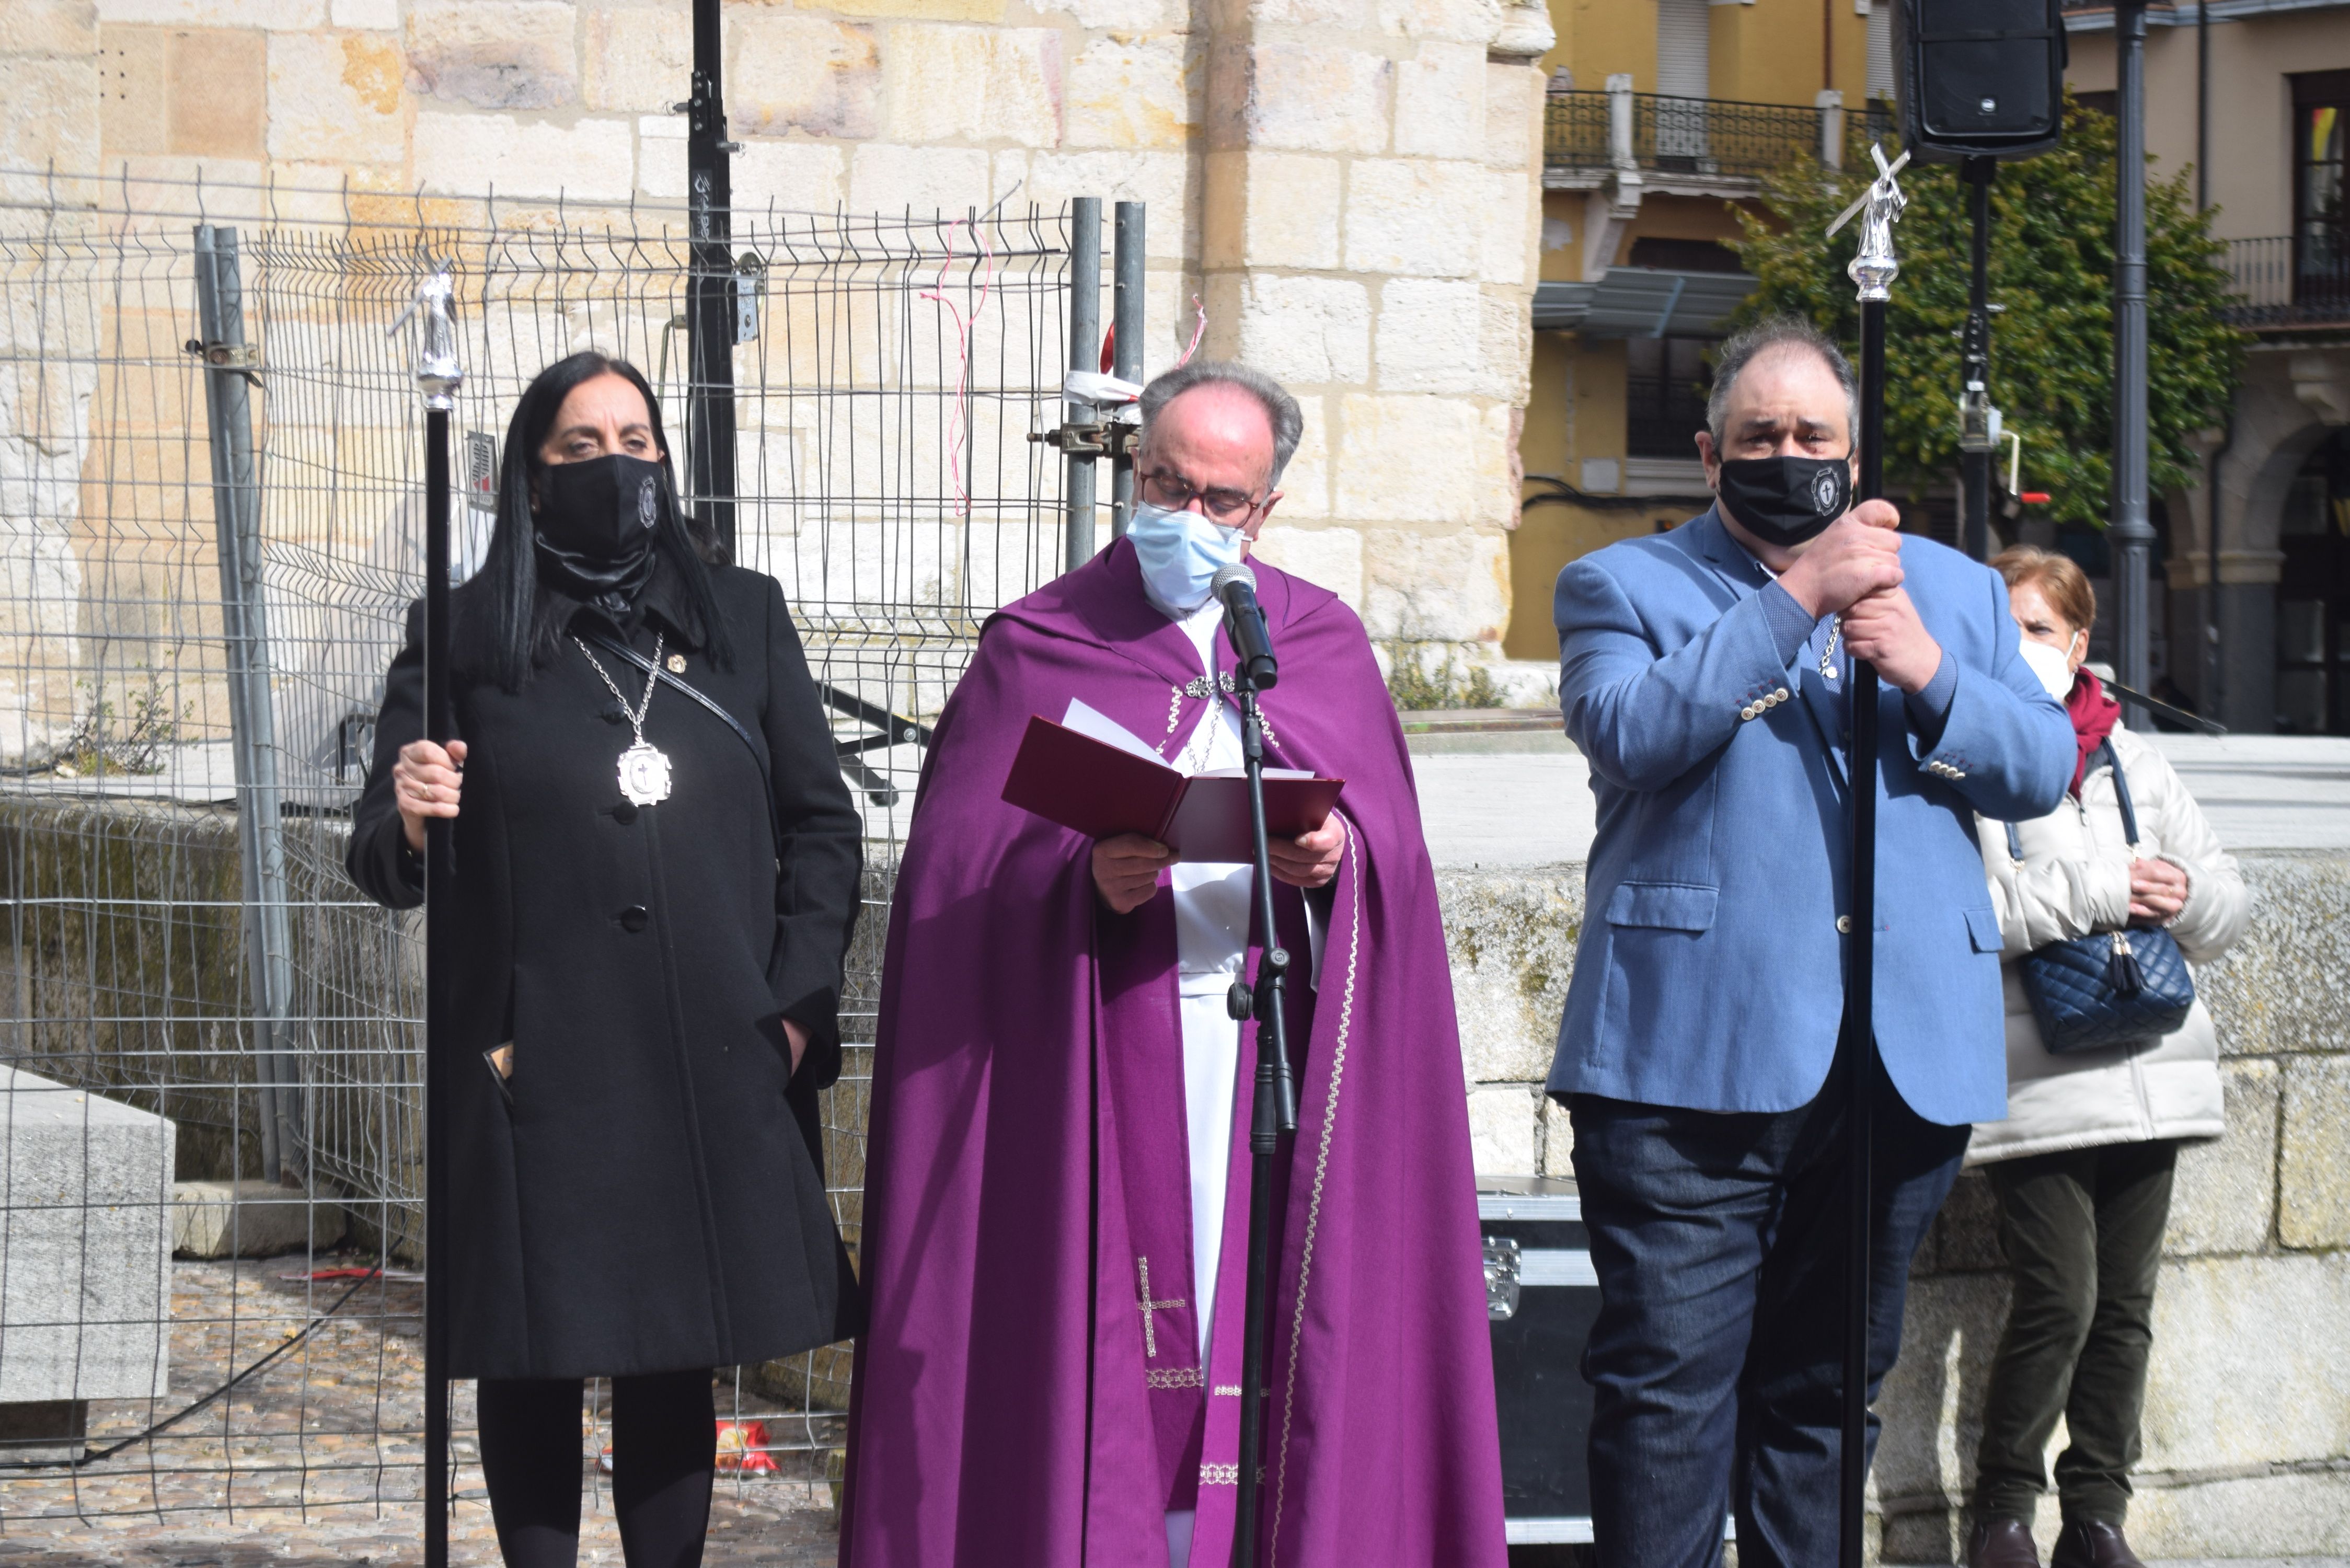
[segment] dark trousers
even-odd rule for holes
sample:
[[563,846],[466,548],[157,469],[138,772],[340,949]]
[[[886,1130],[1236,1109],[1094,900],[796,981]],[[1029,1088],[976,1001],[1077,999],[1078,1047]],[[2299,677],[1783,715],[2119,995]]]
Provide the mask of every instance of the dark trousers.
[[2060,1412],[2067,1422],[2068,1446],[2054,1466],[2063,1518],[2122,1524],[2131,1492],[2128,1475],[2140,1452],[2139,1429],[2150,1347],[2152,1306],[2172,1187],[2177,1145],[2165,1141],[2127,1144],[1994,1162],[1984,1168],[2000,1204],[2002,1237],[2014,1282],[2009,1318],[1991,1366],[1973,1502],[1978,1519],[2031,1521],[2038,1495],[2047,1487],[2043,1459]]
[[[1845,1265],[1845,1075],[1840,1066],[1811,1105],[1784,1114],[1707,1113],[1577,1096],[1571,1101],[1575,1165],[1602,1302],[1582,1368],[1595,1393],[1589,1454],[1596,1542],[1604,1568],[1702,1568],[1721,1562],[1725,1518],[1734,1509],[1742,1568],[1813,1567],[1836,1559]],[[1873,1117],[1872,1253],[1868,1394],[1873,1400],[1898,1350],[1908,1263],[1956,1176],[1970,1128],[1929,1124],[1912,1112],[1880,1075]]]
[[[716,1435],[712,1377],[708,1368],[612,1378],[613,1490],[619,1529],[628,1568],[699,1568],[710,1511]],[[511,1568],[573,1568],[577,1562],[582,1483],[582,1381],[577,1379],[482,1379],[477,1387],[482,1461],[503,1560]]]

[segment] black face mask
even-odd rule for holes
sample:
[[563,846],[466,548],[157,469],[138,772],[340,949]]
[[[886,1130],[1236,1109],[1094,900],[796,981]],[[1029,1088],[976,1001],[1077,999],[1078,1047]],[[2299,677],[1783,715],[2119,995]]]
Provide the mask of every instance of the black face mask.
[[613,454],[584,462],[550,464],[544,471],[535,524],[536,560],[541,581],[570,597],[618,614],[626,612],[652,573],[654,539],[673,504],[666,474],[659,463],[622,454]]
[[1776,455],[1769,457],[1721,461],[1717,493],[1740,524],[1760,540],[1776,545],[1796,545],[1819,535],[1847,510],[1851,501],[1849,458],[1815,458],[1795,455]]

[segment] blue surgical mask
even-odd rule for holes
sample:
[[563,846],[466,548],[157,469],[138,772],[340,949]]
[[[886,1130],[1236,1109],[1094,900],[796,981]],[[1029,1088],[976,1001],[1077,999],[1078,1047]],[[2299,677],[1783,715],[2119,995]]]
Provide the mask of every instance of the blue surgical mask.
[[1211,580],[1218,568],[1241,562],[1246,541],[1239,529],[1222,526],[1196,512],[1174,510],[1137,499],[1126,535],[1135,548],[1147,596],[1160,611],[1179,619],[1200,608],[1211,596]]

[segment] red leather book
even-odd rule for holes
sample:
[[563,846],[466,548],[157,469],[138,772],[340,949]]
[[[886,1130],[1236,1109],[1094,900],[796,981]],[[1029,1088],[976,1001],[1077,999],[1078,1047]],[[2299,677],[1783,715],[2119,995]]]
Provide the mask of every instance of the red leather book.
[[[1094,838],[1137,832],[1170,846],[1185,862],[1239,863],[1253,858],[1246,779],[1237,769],[1189,776],[1166,764],[1036,715],[1032,717],[1001,795],[1003,801]],[[1290,770],[1265,769],[1263,784],[1269,836],[1293,838],[1321,826],[1338,799],[1345,782]]]

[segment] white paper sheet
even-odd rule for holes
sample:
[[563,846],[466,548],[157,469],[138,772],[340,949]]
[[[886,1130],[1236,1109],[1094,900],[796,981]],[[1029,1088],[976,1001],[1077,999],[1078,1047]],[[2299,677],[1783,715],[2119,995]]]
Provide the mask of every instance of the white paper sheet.
[[1168,765],[1164,759],[1128,730],[1081,701],[1072,699],[1061,722],[1064,727],[1119,748],[1163,765]]

